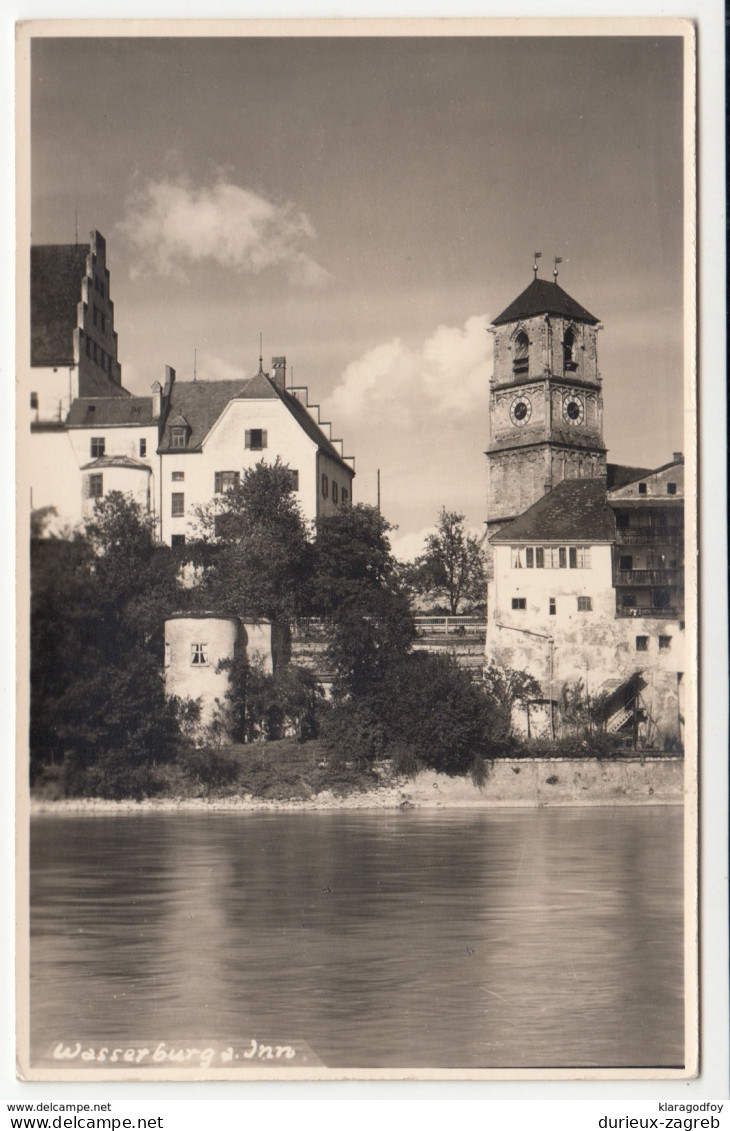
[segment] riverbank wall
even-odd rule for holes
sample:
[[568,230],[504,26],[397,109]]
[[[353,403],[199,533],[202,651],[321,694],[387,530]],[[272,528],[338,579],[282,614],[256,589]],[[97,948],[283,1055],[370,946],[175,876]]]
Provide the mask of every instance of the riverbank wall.
[[156,811],[290,811],[354,809],[401,809],[604,806],[682,804],[685,790],[684,759],[677,756],[653,756],[649,758],[630,757],[601,761],[593,759],[574,760],[551,758],[503,760],[488,763],[487,777],[480,787],[467,778],[454,778],[424,770],[414,778],[391,781],[376,789],[337,796],[327,789],[311,797],[292,800],[271,800],[239,794],[204,798],[158,798],[140,801],[109,801],[95,798],[53,800],[31,799],[31,814],[100,813]]

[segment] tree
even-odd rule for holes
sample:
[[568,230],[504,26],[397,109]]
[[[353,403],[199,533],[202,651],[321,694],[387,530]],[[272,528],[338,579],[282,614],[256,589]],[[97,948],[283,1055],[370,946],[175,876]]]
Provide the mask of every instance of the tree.
[[486,598],[486,574],[484,557],[480,543],[474,536],[466,533],[464,516],[442,508],[439,514],[436,532],[426,537],[425,552],[416,559],[409,573],[409,581],[415,593],[428,594],[437,600],[446,600],[451,615],[457,615],[461,603],[465,601],[484,605]]
[[203,579],[197,591],[197,600],[205,607],[213,607],[222,613],[253,617],[263,617],[279,622],[287,622],[298,613],[307,580],[312,552],[305,523],[294,493],[289,469],[278,458],[272,466],[261,461],[255,468],[245,470],[241,482],[217,502],[199,511],[201,538],[191,549],[190,556],[203,564]]
[[344,694],[365,694],[383,678],[390,665],[408,652],[415,634],[409,599],[401,583],[397,563],[392,554],[388,535],[392,527],[375,508],[359,504],[322,518],[317,523],[309,609],[330,622],[329,659],[338,675],[338,689]]

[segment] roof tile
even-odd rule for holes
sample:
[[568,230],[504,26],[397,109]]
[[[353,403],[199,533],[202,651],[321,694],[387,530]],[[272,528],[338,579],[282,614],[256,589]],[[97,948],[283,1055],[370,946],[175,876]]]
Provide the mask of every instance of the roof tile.
[[606,501],[606,479],[602,477],[593,479],[564,480],[520,516],[500,529],[490,540],[494,543],[503,543],[532,541],[543,542],[578,541],[589,543],[613,541],[615,534],[615,522],[613,513]]
[[542,314],[551,314],[567,317],[596,325],[599,320],[577,302],[555,282],[535,278],[530,284],[502,313],[492,320],[492,325],[498,325]]

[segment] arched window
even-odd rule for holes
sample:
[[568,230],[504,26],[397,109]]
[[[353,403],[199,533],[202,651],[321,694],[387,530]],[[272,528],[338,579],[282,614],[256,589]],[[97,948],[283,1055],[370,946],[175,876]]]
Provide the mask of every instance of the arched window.
[[564,372],[574,372],[577,368],[577,364],[574,358],[575,336],[571,328],[565,331],[563,342],[563,350]]
[[516,374],[527,374],[529,367],[529,341],[526,332],[522,331],[517,334],[515,339],[513,361],[513,372]]

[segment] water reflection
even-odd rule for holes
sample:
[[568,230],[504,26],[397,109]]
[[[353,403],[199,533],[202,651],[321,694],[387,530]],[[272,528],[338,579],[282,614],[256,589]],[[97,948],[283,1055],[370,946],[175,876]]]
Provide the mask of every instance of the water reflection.
[[677,1066],[683,1060],[682,820],[679,808],[646,809],[372,813],[156,814],[87,818],[37,817],[32,828],[32,1039],[36,1056],[58,1038],[131,1043],[140,1039],[305,1040],[330,1067]]

